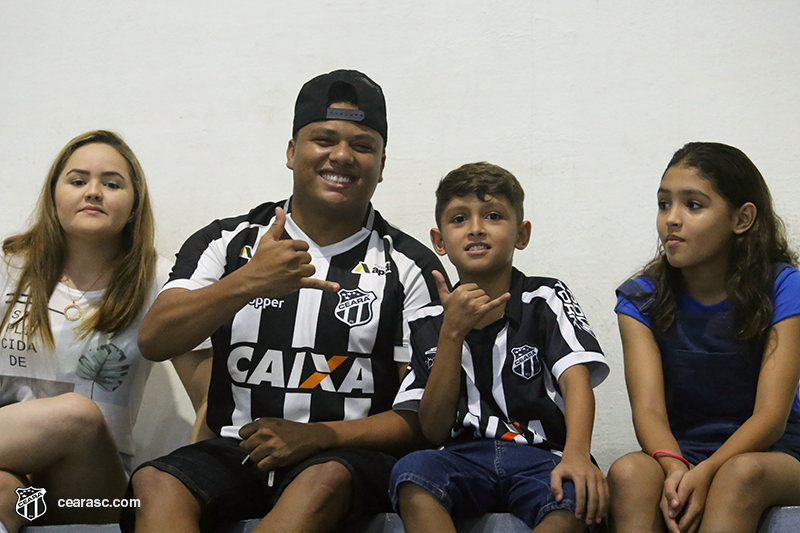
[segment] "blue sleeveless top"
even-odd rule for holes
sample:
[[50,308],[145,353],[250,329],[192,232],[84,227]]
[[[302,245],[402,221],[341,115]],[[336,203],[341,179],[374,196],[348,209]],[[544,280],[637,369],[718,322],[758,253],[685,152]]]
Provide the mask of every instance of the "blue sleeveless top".
[[[727,300],[710,306],[702,305],[687,294],[678,300],[675,322],[664,336],[654,334],[661,354],[666,406],[671,430],[677,436],[694,434],[696,429],[703,428],[702,434],[723,443],[753,413],[759,372],[764,350],[764,340],[745,342],[736,338],[731,307]],[[800,313],[800,271],[787,265],[779,263],[776,267],[776,278],[772,295],[773,304],[775,309],[772,324]],[[618,302],[615,311],[628,315],[651,327],[647,311],[653,301],[654,282],[648,277],[625,281],[617,290]],[[796,428],[800,425],[800,402],[796,395],[788,423]]]

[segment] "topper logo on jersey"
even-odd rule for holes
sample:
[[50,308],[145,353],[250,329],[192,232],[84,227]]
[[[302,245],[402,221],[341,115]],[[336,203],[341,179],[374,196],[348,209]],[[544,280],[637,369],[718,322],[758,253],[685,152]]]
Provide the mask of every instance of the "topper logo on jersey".
[[541,364],[538,357],[538,348],[525,345],[524,346],[512,348],[511,353],[513,357],[513,362],[512,371],[517,375],[528,380],[541,372]]
[[[374,380],[371,361],[368,357],[346,356],[332,356],[328,358],[322,354],[304,351],[286,354],[277,350],[267,350],[257,364],[253,365],[254,347],[241,344],[232,350],[228,358],[228,370],[232,380],[236,384],[258,386],[266,383],[275,388],[301,390],[319,388],[325,392],[350,393],[357,389],[366,394],[374,394]],[[337,385],[332,378],[332,374],[338,367],[347,368],[347,361],[351,366],[342,380]],[[314,372],[306,379],[302,379],[302,375],[308,375],[308,361],[312,363]],[[285,370],[290,364],[291,369],[287,377]]]
[[574,325],[594,336],[594,334],[582,309],[571,293],[561,282],[557,282],[555,286],[557,296],[563,301],[565,311]]
[[391,263],[387,262],[382,268],[374,264],[371,268],[366,262],[362,262],[364,261],[358,263],[354,269],[351,272],[355,274],[375,274],[380,276],[385,275],[391,273]]
[[353,290],[342,289],[338,292],[339,302],[335,308],[335,316],[342,322],[352,327],[362,325],[371,321],[372,317],[372,304],[377,298],[374,292],[367,292],[357,288]]
[[16,488],[16,493],[18,496],[18,501],[16,504],[16,512],[21,516],[31,521],[43,515],[47,509],[44,499],[46,491],[44,488],[25,487],[23,488]]

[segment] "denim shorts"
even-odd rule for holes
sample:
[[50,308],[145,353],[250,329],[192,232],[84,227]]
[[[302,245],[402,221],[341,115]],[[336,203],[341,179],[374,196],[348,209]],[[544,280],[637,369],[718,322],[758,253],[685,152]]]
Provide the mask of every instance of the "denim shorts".
[[557,503],[551,492],[551,473],[560,461],[560,457],[551,452],[524,444],[491,439],[482,439],[469,442],[451,444],[437,450],[425,450],[412,453],[400,459],[393,469],[389,487],[391,500],[395,511],[399,511],[397,489],[402,482],[415,483],[435,496],[455,519],[469,518],[492,512],[508,512],[521,519],[532,529],[551,511],[563,509],[575,512],[575,490],[573,482],[565,480],[563,484],[564,499]]
[[[387,495],[388,479],[396,459],[384,453],[368,450],[349,448],[339,448],[327,450],[289,467],[275,469],[271,480],[269,473],[259,469],[253,462],[242,463],[248,452],[239,447],[240,439],[220,437],[180,448],[161,458],[142,464],[139,468],[151,466],[176,477],[193,493],[202,506],[201,531],[214,531],[223,524],[253,518],[263,518],[272,508],[285,488],[305,469],[314,465],[329,462],[338,462],[347,468],[353,478],[353,495],[352,514],[371,514],[389,511],[391,507]],[[123,512],[121,530],[125,532],[134,530],[134,512]],[[127,497],[135,497],[130,483]]]

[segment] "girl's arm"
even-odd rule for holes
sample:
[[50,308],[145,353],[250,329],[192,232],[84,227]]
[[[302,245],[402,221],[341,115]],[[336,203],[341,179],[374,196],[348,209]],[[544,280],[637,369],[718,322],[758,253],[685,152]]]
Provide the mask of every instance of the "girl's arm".
[[[623,314],[618,314],[618,321],[623,347],[625,378],[632,410],[634,427],[637,439],[644,453],[651,455],[658,450],[665,450],[680,455],[681,451],[670,429],[666,408],[661,354],[651,330],[633,317]],[[679,484],[688,471],[687,466],[679,460],[667,455],[660,455],[657,459],[665,474],[663,496],[659,505],[669,532],[678,532],[677,517],[685,502],[679,498],[678,491]]]
[[[631,405],[634,427],[637,439],[644,452],[651,456],[656,450],[665,450],[680,455],[680,449],[670,429],[666,409],[663,372],[660,352],[651,330],[646,326],[631,316],[619,314],[618,320],[623,349],[626,384]],[[687,471],[685,465],[678,460],[667,456],[660,456],[658,460],[667,476],[675,470]]]
[[208,392],[211,374],[213,352],[211,348],[189,352],[172,358],[171,362],[177,373],[189,397],[196,414],[195,421],[190,439],[190,443],[206,440],[216,436],[209,428],[206,421]]

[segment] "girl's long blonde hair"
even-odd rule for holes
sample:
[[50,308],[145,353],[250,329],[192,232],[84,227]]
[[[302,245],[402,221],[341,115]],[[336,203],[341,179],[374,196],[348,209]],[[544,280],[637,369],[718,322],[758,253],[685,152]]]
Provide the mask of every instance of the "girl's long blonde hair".
[[75,137],[60,152],[51,166],[40,194],[34,220],[27,232],[4,239],[2,247],[7,262],[12,262],[21,269],[16,287],[0,324],[0,330],[9,325],[14,302],[25,301],[26,311],[18,321],[23,321],[23,329],[30,338],[38,337],[51,347],[55,346],[48,313],[48,304],[56,285],[63,275],[67,246],[63,230],[58,219],[54,193],[56,183],[67,161],[78,148],[93,143],[105,144],[114,148],[127,162],[135,197],[131,217],[120,235],[120,252],[114,262],[110,281],[94,313],[87,317],[78,329],[84,336],[93,331],[116,335],[128,328],[141,312],[154,279],[157,257],[154,245],[154,221],[143,170],[138,160],[128,145],[115,132],[96,130]]

